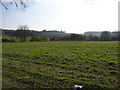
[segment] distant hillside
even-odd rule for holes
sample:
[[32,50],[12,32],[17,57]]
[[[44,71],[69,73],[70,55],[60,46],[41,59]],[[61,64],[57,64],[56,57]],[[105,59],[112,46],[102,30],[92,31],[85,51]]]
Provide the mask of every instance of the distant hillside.
[[[92,35],[93,36],[100,36],[103,31],[100,32],[96,31],[92,31],[88,32],[85,32],[84,35],[88,36]],[[111,33],[111,37],[112,36],[118,37],[120,34],[120,32],[118,31],[109,32]]]
[[83,34],[87,36],[91,35],[96,36],[100,36],[102,32],[92,31],[90,32],[86,32]]
[[60,31],[54,30],[48,31],[44,30],[42,31],[32,31],[33,35],[42,36],[57,37],[61,37],[68,36],[71,34]]
[[8,36],[15,32],[15,30],[3,29],[2,30],[2,36]]
[[[30,30],[34,36],[42,36],[55,37],[63,37],[71,35],[69,34],[71,33],[66,33],[62,31],[53,30],[45,31],[47,30],[40,31]],[[16,30],[12,30],[2,29],[2,35],[4,36],[8,36],[14,33],[15,31]]]

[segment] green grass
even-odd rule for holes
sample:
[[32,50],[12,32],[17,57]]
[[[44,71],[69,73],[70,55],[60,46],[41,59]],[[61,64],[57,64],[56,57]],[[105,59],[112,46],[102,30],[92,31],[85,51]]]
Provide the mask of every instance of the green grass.
[[82,85],[85,90],[88,89],[109,89],[113,89],[117,90],[119,82],[118,79],[118,75],[120,74],[118,68],[118,63],[120,63],[118,60],[118,42],[116,41],[105,42],[89,41],[83,41],[75,42],[69,41],[67,42],[38,42],[10,43],[3,43],[2,49],[3,61],[2,59],[3,65],[3,88],[55,88],[72,88],[76,84]]

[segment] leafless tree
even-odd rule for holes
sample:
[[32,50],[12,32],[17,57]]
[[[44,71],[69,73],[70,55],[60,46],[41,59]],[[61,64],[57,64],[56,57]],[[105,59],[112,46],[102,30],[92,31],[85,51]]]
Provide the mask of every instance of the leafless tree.
[[0,0],[1,5],[6,9],[6,10],[10,7],[8,6],[15,5],[16,8],[19,9],[25,10],[28,6],[27,4],[27,1],[31,1],[29,0],[11,0],[8,2],[3,1],[5,0]]
[[20,40],[20,42],[24,42],[26,39],[28,37],[32,35],[31,31],[30,31],[28,26],[26,25],[20,25],[17,29],[13,34],[12,36],[14,36]]
[[21,25],[16,29],[19,30],[29,30],[29,27],[26,25]]

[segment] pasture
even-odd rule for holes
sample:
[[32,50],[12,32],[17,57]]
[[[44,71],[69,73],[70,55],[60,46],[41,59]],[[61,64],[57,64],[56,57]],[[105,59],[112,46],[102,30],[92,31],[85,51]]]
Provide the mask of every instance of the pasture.
[[101,90],[109,89],[113,89],[117,90],[118,88],[119,81],[118,80],[119,71],[118,67],[118,63],[120,63],[120,61],[118,61],[118,42],[116,41],[66,41],[63,41],[59,42],[28,42],[18,43],[20,42],[12,43],[2,43],[2,52],[3,60],[2,58],[3,82],[3,88],[73,88],[74,84],[82,85],[84,90],[103,89]]

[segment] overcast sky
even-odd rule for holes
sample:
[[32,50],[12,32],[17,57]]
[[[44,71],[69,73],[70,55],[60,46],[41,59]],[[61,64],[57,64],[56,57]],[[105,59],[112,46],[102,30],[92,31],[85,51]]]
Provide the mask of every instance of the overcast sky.
[[28,25],[30,28],[31,29],[39,31],[42,31],[43,29],[50,30],[62,30],[67,32],[68,33],[83,33],[87,31],[117,31],[118,29],[118,1],[120,0],[35,0],[37,1],[32,0],[35,2],[31,3],[26,3],[30,6],[25,11],[15,10],[17,9],[13,6],[10,6],[8,10],[6,10],[0,5],[0,11],[2,14],[0,13],[0,20],[2,17],[2,22],[0,22],[0,27],[10,29],[15,29],[20,25]]

